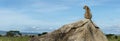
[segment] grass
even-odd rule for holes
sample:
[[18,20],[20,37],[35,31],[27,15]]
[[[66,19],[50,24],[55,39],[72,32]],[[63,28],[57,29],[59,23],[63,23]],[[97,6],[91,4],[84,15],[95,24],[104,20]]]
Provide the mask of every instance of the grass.
[[111,41],[120,41],[120,36],[117,37],[119,38],[115,38],[113,35],[112,37],[108,37],[108,40]]
[[[0,41],[28,41],[30,38],[31,37],[0,37]],[[111,41],[120,41],[120,36],[118,36],[117,40],[113,35],[112,37],[108,37],[108,40]]]
[[28,37],[0,37],[0,41],[27,41],[31,38]]

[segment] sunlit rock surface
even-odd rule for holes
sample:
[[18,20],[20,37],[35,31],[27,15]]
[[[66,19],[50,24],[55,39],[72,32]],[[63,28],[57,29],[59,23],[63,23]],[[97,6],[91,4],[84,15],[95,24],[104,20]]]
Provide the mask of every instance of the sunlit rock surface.
[[47,34],[37,37],[35,37],[37,38],[31,41],[108,41],[106,37],[102,31],[101,31],[99,27],[94,24],[90,19],[84,19],[73,23],[67,24],[63,26],[59,29]]

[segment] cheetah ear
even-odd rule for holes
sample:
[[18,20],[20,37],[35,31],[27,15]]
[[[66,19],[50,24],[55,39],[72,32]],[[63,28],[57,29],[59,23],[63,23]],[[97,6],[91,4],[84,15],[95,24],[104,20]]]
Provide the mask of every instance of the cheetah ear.
[[87,6],[86,4],[83,8],[84,9],[86,9],[86,5]]
[[86,5],[84,5],[83,9],[88,9],[88,6]]

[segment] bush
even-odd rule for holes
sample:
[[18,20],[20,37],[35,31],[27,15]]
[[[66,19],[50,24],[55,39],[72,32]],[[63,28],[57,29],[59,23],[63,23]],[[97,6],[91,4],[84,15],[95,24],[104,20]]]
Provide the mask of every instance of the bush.
[[118,39],[118,36],[115,36],[115,39]]
[[108,34],[106,35],[108,38],[112,38],[111,37],[116,35],[113,34]]
[[47,32],[43,32],[42,35],[47,34]]
[[3,36],[1,35],[0,35],[1,38]]
[[41,33],[43,34],[38,34],[38,36],[44,35],[48,33],[46,32]]
[[38,34],[38,36],[41,36],[43,34]]

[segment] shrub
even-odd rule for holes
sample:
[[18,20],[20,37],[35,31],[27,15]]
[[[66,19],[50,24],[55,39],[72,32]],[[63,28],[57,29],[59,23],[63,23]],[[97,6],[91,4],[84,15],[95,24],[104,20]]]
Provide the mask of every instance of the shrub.
[[38,36],[41,36],[43,34],[38,34]]
[[3,36],[1,35],[0,35],[1,38]]
[[42,35],[47,34],[47,32],[43,32]]

